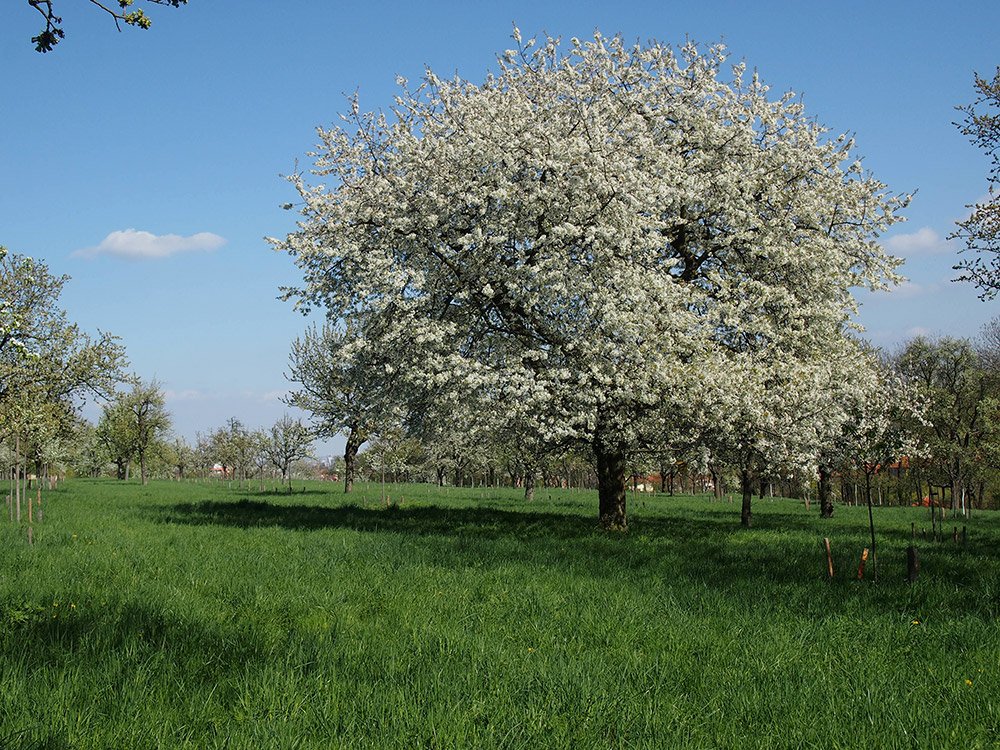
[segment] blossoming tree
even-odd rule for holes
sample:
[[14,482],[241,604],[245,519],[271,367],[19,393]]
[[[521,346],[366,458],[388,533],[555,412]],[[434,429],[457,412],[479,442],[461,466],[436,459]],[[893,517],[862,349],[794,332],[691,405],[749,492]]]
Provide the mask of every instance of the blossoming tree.
[[363,113],[355,97],[341,126],[320,130],[312,177],[292,177],[303,202],[298,230],[272,243],[294,257],[305,279],[291,294],[301,306],[323,306],[333,320],[379,319],[368,345],[395,356],[401,395],[466,390],[478,399],[502,404],[505,417],[526,424],[547,442],[581,441],[593,449],[599,482],[599,517],[606,528],[626,526],[625,471],[629,455],[654,448],[676,415],[694,410],[703,393],[724,391],[744,362],[766,367],[767,359],[747,355],[761,349],[796,362],[816,359],[842,331],[853,305],[852,286],[880,287],[893,278],[895,264],[874,239],[897,218],[908,197],[892,195],[852,157],[852,139],[827,135],[791,92],[776,98],[743,63],[727,67],[724,47],[634,45],[596,33],[592,41],[523,40],[515,28],[517,48],[499,56],[497,69],[480,84],[427,72],[419,87],[402,80],[391,113]]

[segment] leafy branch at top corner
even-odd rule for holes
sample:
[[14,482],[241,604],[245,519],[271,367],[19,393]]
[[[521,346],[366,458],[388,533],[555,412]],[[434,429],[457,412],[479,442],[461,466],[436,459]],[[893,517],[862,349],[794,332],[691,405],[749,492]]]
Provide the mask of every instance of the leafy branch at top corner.
[[[63,21],[62,17],[56,15],[53,6],[54,0],[27,0],[28,4],[41,14],[45,22],[45,26],[39,34],[31,38],[37,52],[48,53],[66,36],[62,27]],[[149,29],[152,22],[141,7],[130,11],[135,0],[118,0],[112,5],[106,5],[98,0],[88,0],[112,17],[118,30],[122,30],[121,23],[143,29]],[[187,4],[188,0],[144,0],[148,3],[176,7]]]

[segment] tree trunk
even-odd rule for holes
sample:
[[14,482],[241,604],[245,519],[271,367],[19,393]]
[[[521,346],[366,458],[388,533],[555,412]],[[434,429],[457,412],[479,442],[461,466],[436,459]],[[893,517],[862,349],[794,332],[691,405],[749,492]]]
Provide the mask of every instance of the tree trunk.
[[524,499],[528,502],[533,502],[535,493],[535,472],[529,469],[525,474],[524,491]]
[[751,472],[747,469],[741,469],[741,476],[742,507],[741,512],[741,525],[747,528],[752,527],[752,516],[751,507],[753,491]]
[[608,530],[623,531],[627,530],[626,502],[626,458],[623,450],[605,450],[597,440],[594,446],[598,481],[599,501],[599,519],[601,526]]
[[355,476],[356,458],[359,450],[364,440],[356,426],[352,426],[349,430],[346,444],[344,457],[345,461],[345,494],[350,493],[353,489]]
[[140,468],[141,484],[145,486],[147,483],[147,476],[146,459],[145,450],[139,453]]
[[832,518],[834,511],[834,506],[832,498],[830,477],[830,472],[828,468],[822,465],[819,467],[818,482],[818,492],[821,518]]

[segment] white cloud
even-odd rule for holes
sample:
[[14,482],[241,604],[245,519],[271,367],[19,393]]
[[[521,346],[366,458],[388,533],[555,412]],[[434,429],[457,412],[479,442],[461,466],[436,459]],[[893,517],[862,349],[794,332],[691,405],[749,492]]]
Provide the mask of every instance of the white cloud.
[[187,389],[179,391],[169,390],[170,389],[164,391],[164,398],[169,401],[191,401],[204,399],[207,395],[196,389]]
[[106,255],[131,259],[145,259],[162,258],[184,252],[213,251],[225,244],[227,240],[219,235],[208,232],[197,233],[186,237],[174,234],[158,235],[134,229],[112,231],[99,245],[75,251],[74,256],[91,258],[101,255]]
[[940,285],[936,284],[920,284],[909,281],[905,281],[890,289],[889,294],[893,299],[898,300],[908,299],[922,295],[935,294],[940,291]]
[[287,389],[282,389],[278,390],[273,390],[265,392],[259,396],[261,402],[270,402],[281,403],[283,398],[287,396],[289,392]]
[[884,245],[891,254],[909,258],[917,256],[937,255],[954,252],[947,240],[943,238],[935,231],[928,227],[924,227],[913,233],[905,234],[899,234],[885,240]]
[[878,306],[901,303],[906,300],[925,295],[938,293],[941,289],[941,285],[935,283],[923,284],[905,280],[896,285],[890,286],[887,290],[874,292],[862,289],[857,292],[855,296],[862,305],[871,305]]

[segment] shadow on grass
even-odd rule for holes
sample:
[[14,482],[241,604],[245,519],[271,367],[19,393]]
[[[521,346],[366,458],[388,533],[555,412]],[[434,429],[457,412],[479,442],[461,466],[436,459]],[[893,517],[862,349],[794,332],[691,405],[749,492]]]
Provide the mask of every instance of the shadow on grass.
[[242,528],[275,527],[297,530],[346,529],[368,532],[389,532],[420,535],[455,535],[492,539],[509,536],[524,538],[545,537],[563,539],[587,536],[597,533],[597,523],[580,515],[542,512],[522,512],[480,507],[451,508],[436,506],[365,508],[352,504],[330,507],[300,504],[272,503],[264,501],[244,499],[236,502],[205,501],[164,506],[160,521],[197,525],[218,525]]
[[[185,715],[191,695],[213,695],[220,683],[232,684],[249,670],[263,669],[286,654],[259,636],[250,623],[230,623],[217,628],[149,606],[126,602],[100,608],[89,604],[78,608],[56,607],[40,602],[0,600],[0,650],[6,655],[0,683],[30,686],[9,696],[5,722],[0,737],[0,748],[79,748],[67,739],[71,732],[79,736],[89,728],[69,727],[66,720],[76,715],[120,717],[122,713],[148,711],[152,715]],[[84,692],[91,698],[85,713],[80,705],[63,703]],[[24,706],[15,702],[29,700],[29,689],[39,689],[41,712],[34,703]],[[58,678],[62,686],[55,696],[46,693]],[[150,739],[148,747],[162,746]],[[15,723],[9,720],[12,713],[19,718]]]
[[[781,530],[817,531],[800,515],[773,513],[756,523],[753,530],[743,529],[739,523],[739,511],[731,511],[724,506],[680,515],[635,509],[630,515],[630,534],[607,533],[599,525],[595,516],[581,514],[578,502],[548,503],[548,509],[538,506],[521,506],[517,509],[499,508],[489,504],[458,506],[426,504],[363,507],[355,503],[332,506],[293,503],[294,496],[278,495],[275,502],[245,498],[235,501],[209,500],[163,505],[157,509],[155,520],[167,523],[226,526],[239,528],[272,527],[296,530],[347,529],[353,531],[448,536],[478,539],[578,539],[587,537],[615,542],[640,537],[646,542],[672,543],[752,534],[756,531]],[[566,512],[550,509],[554,506],[565,506]]]
[[282,528],[292,530],[340,529],[370,533],[392,533],[424,538],[422,548],[432,562],[444,565],[497,566],[523,564],[567,570],[597,578],[637,575],[690,580],[715,587],[748,583],[799,583],[818,578],[822,570],[817,563],[815,575],[788,561],[788,552],[781,543],[746,544],[755,534],[739,527],[738,518],[725,511],[692,513],[688,516],[633,515],[630,534],[607,533],[599,527],[595,518],[579,514],[579,506],[565,513],[535,508],[519,510],[479,506],[450,507],[434,505],[366,508],[351,504],[333,507],[275,503],[245,499],[235,502],[207,501],[161,506],[157,520],[168,523],[243,528]]
[[[164,667],[185,666],[185,678],[212,684],[220,671],[236,670],[249,663],[266,660],[267,655],[254,638],[234,626],[231,632],[214,631],[197,622],[180,618],[155,608],[127,603],[119,607],[106,607],[91,613],[68,608],[65,601],[61,609],[38,603],[0,602],[0,621],[5,629],[0,641],[5,651],[24,661],[30,671],[54,664],[73,663],[83,670],[102,666],[89,657],[115,654],[122,670],[131,671],[131,662],[158,662]],[[17,650],[17,644],[31,644],[31,649]],[[206,667],[192,669],[191,664]]]
[[[785,587],[788,595],[798,598],[803,609],[819,617],[829,614],[828,607],[859,598],[879,607],[907,608],[927,585],[947,587],[951,593],[935,593],[936,606],[959,613],[994,612],[998,604],[982,588],[983,573],[975,568],[982,558],[973,551],[926,545],[925,567],[919,587],[904,584],[909,529],[890,527],[878,530],[880,583],[876,588],[856,580],[857,558],[868,543],[867,525],[858,518],[813,519],[791,506],[756,514],[754,529],[741,529],[737,512],[728,504],[673,513],[637,506],[627,535],[604,533],[591,515],[582,515],[578,505],[562,513],[549,507],[519,507],[422,505],[366,508],[354,504],[331,506],[304,505],[286,497],[284,502],[243,499],[237,502],[207,501],[159,506],[155,518],[158,522],[239,528],[280,528],[292,530],[339,529],[369,533],[398,534],[420,539],[420,553],[424,561],[445,567],[503,567],[526,565],[600,579],[621,577],[640,578],[655,588],[693,585],[738,593],[751,607],[768,605],[761,593],[774,585]],[[835,538],[836,581],[827,581],[822,536]]]

